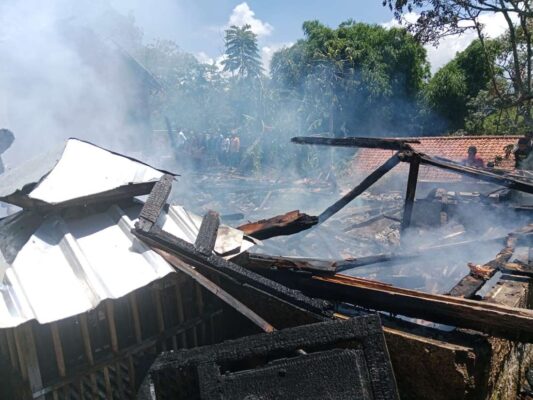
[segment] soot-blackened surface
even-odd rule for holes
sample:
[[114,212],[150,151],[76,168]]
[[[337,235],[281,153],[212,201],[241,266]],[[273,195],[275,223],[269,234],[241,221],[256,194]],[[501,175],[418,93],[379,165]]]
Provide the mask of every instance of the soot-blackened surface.
[[[163,354],[157,359],[152,368],[158,399],[179,398],[183,390],[179,388],[186,385],[188,399],[297,399],[303,398],[360,399],[398,399],[397,390],[384,339],[379,318],[376,314],[358,317],[345,321],[333,321],[301,326],[267,334],[260,334],[209,346]],[[299,355],[298,349],[306,351],[308,355]],[[312,397],[311,393],[321,393],[321,397]],[[191,385],[198,388],[191,395]],[[303,386],[311,388],[306,393]],[[352,352],[342,352],[347,349]]]

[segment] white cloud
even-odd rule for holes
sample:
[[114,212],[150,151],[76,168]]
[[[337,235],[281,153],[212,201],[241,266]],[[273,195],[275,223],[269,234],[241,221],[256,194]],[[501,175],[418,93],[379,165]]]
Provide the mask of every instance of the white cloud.
[[289,47],[293,45],[292,41],[285,43],[278,43],[266,45],[261,48],[261,56],[262,64],[266,72],[270,74],[270,64],[273,54],[277,51],[285,47]]
[[[429,44],[425,46],[432,73],[435,73],[441,67],[455,57],[456,53],[464,50],[471,42],[477,38],[477,34],[474,30],[470,30],[461,35],[448,36],[442,39],[437,47]],[[507,24],[504,17],[501,13],[492,13],[490,14],[481,14],[480,21],[484,27],[484,31],[488,37],[493,38],[499,36],[505,32],[507,28]],[[412,23],[416,21],[419,14],[413,12],[405,14],[404,18],[405,22]],[[380,25],[388,28],[397,27],[403,25],[394,19]],[[468,22],[464,22],[463,26],[469,26]]]
[[265,22],[255,17],[255,12],[250,9],[249,5],[245,1],[235,7],[232,12],[229,19],[227,26],[235,25],[240,26],[247,24],[251,25],[251,29],[258,37],[267,36],[271,34],[274,28],[267,22]]

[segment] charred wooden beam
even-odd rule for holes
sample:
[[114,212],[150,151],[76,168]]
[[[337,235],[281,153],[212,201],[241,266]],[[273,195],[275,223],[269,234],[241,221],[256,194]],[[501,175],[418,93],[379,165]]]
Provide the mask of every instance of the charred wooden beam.
[[298,284],[307,294],[323,298],[351,303],[370,308],[458,327],[476,330],[507,339],[531,343],[533,342],[533,311],[455,297],[425,293],[413,290],[399,288],[379,282],[345,276],[340,274],[333,276],[314,276],[310,279],[301,277]]
[[364,192],[400,162],[400,158],[399,153],[397,153],[389,159],[372,173],[368,176],[357,186],[335,203],[329,207],[318,217],[319,223],[323,223],[347,205],[358,196]]
[[145,231],[149,231],[156,223],[163,208],[170,194],[172,187],[173,175],[165,174],[154,186],[146,202],[141,211],[136,227]]
[[244,253],[242,255],[238,256],[236,262],[243,267],[256,270],[275,268],[291,269],[298,270],[309,271],[317,273],[335,273],[337,269],[336,262],[334,261],[318,259],[293,257],[273,256],[260,254]]
[[295,210],[282,215],[242,225],[237,228],[244,232],[245,234],[261,240],[279,236],[291,235],[310,228],[318,223],[318,218],[314,216],[310,216]]
[[391,150],[411,150],[410,143],[421,143],[417,140],[372,138],[362,137],[330,138],[326,137],[293,137],[291,140],[292,143],[314,145],[321,145],[343,147],[352,147],[369,148]]
[[210,254],[214,249],[217,237],[218,229],[220,225],[219,213],[213,211],[209,211],[204,217],[201,224],[195,243],[195,247],[203,254]]
[[416,155],[411,158],[408,178],[405,201],[401,227],[402,231],[406,229],[410,226],[414,204],[418,179],[420,160],[419,156]]
[[528,193],[533,193],[533,183],[516,178],[518,177],[507,175],[502,175],[483,169],[465,166],[456,163],[449,160],[445,160],[432,157],[425,154],[418,154],[420,158],[420,162],[425,165],[428,165],[451,171],[477,179],[507,187],[516,190]]
[[213,254],[207,255],[200,253],[193,245],[178,238],[154,226],[149,233],[138,229],[132,231],[135,235],[153,248],[158,248],[176,256],[183,261],[211,280],[216,280],[219,286],[277,328],[282,328],[307,323],[315,322],[329,318],[332,314],[332,305],[328,302],[309,298],[298,291],[286,288],[286,287]]

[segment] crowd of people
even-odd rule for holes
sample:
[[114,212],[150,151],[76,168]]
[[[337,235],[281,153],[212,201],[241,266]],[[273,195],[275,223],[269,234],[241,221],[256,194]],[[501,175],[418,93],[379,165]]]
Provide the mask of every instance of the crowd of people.
[[216,163],[230,167],[236,168],[239,166],[241,158],[241,142],[240,138],[236,133],[232,133],[224,135],[220,132],[210,133],[201,133],[190,130],[179,129],[174,132],[170,132],[171,140],[174,152],[178,155],[188,156],[193,162],[195,167],[199,168],[205,165],[212,165]]

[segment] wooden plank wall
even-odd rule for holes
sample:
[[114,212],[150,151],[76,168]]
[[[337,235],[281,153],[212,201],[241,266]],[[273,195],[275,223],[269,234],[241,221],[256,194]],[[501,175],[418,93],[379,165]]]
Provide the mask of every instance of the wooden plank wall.
[[13,376],[10,380],[12,393],[16,392],[18,397],[48,400],[107,399],[134,399],[141,378],[151,361],[160,351],[192,347],[224,340],[222,325],[222,305],[219,300],[181,273],[176,273],[117,300],[106,300],[95,309],[80,315],[44,325],[31,321],[13,329],[0,330],[0,352]]

